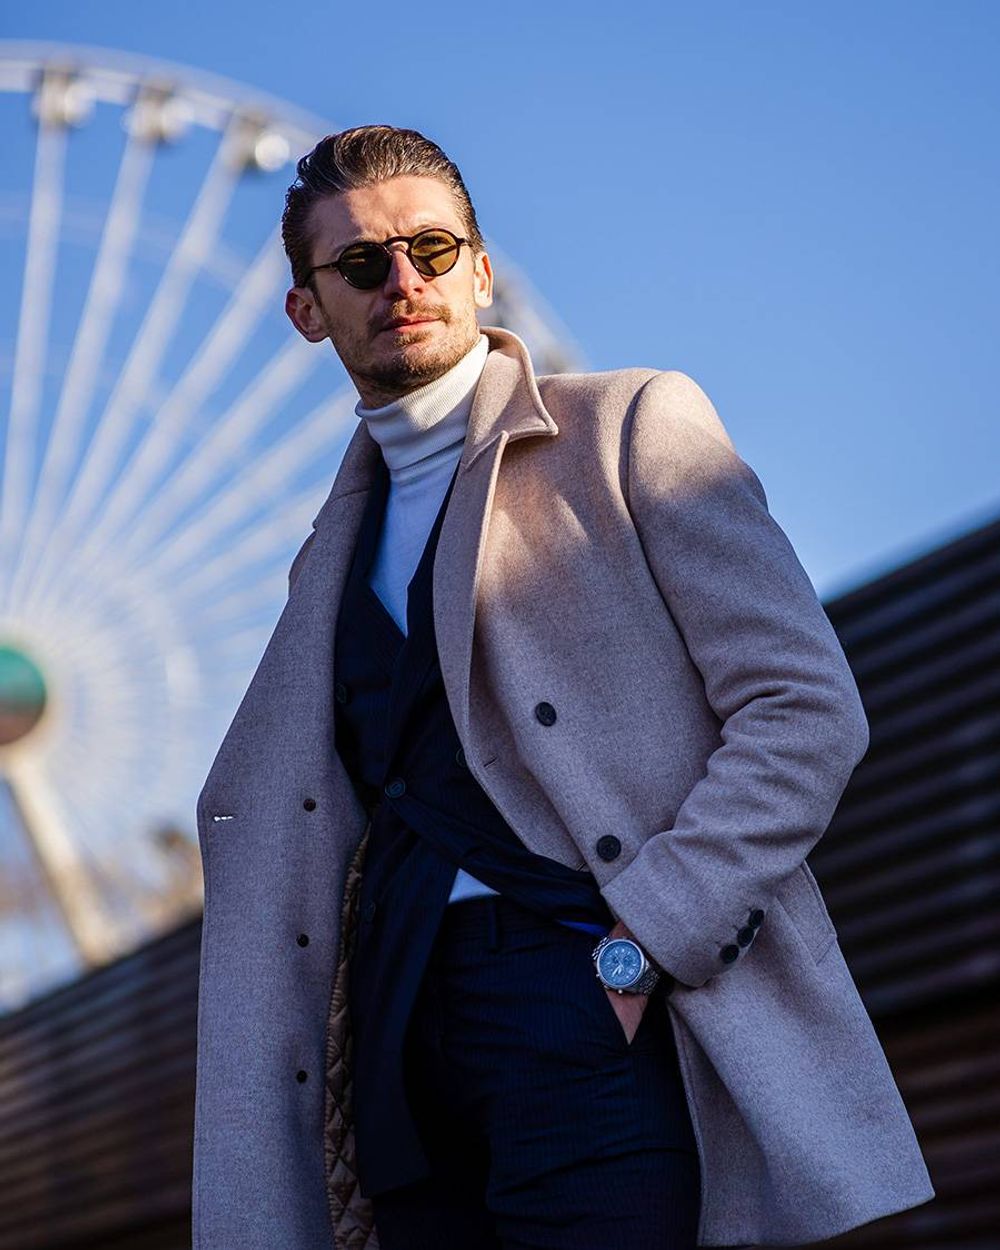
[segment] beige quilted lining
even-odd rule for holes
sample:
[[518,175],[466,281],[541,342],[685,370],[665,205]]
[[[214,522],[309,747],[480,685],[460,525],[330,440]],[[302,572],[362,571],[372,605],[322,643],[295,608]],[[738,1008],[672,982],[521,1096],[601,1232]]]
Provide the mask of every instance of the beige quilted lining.
[[340,952],[331,997],[327,1025],[325,1117],[324,1122],[324,1150],[328,1198],[336,1250],[379,1250],[371,1202],[360,1194],[357,1174],[351,1102],[352,1090],[352,1043],[348,1006],[348,969],[356,938],[356,922],[362,869],[370,827],[370,821],[347,873],[341,912]]

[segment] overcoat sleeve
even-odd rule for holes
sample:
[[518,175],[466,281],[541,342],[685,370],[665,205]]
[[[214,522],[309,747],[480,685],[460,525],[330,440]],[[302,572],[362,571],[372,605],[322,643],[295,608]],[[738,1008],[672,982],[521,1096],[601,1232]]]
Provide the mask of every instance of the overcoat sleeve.
[[720,954],[754,911],[766,914],[784,878],[797,869],[828,826],[845,786],[868,745],[868,725],[858,690],[840,643],[787,537],[769,513],[762,483],[736,452],[710,400],[690,377],[675,371],[655,375],[636,397],[628,438],[627,503],[653,577],[704,682],[707,700],[720,721],[720,744],[708,758],[705,772],[683,801],[670,828],[651,834],[633,861],[603,888],[604,896],[654,960],[683,983],[695,988],[731,967]]

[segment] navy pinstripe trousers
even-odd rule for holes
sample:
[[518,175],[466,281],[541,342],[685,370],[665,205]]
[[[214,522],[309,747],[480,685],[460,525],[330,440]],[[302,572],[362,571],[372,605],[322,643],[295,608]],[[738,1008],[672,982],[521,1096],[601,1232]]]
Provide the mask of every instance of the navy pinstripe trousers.
[[408,1025],[405,1046],[406,1090],[432,1170],[428,1177],[372,1197],[381,1250],[688,1250],[695,1247],[700,1195],[699,1163],[665,1002],[655,991],[630,1044],[589,957],[596,938],[542,917],[499,895],[452,902],[445,911]]

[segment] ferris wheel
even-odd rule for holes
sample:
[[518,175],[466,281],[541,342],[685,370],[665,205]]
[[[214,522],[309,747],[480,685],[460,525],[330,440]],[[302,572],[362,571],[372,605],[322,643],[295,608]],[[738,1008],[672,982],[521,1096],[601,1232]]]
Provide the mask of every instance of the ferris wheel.
[[[285,601],[287,568],[325,497],[355,423],[356,395],[332,351],[311,350],[291,329],[281,308],[289,277],[277,224],[296,157],[337,127],[229,82],[158,61],[94,48],[0,41],[0,103],[8,156],[0,173],[0,385],[5,402],[0,409],[0,1012],[128,950],[201,907],[201,878],[193,811],[197,792]],[[542,373],[573,367],[580,358],[568,335],[515,269],[490,247],[499,278],[489,319],[522,335]]]

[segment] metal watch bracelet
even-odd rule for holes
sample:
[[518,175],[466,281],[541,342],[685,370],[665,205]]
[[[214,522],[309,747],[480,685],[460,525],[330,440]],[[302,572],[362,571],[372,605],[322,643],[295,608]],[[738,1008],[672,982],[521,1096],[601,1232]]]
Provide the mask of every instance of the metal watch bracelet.
[[[617,993],[650,994],[660,980],[661,974],[652,964],[642,947],[633,938],[613,937],[609,934],[602,938],[592,952],[598,979],[608,989],[614,989]],[[624,941],[630,943],[639,951],[644,967],[638,979],[629,987],[618,987],[608,984],[601,975],[599,964],[600,952],[613,941]]]

